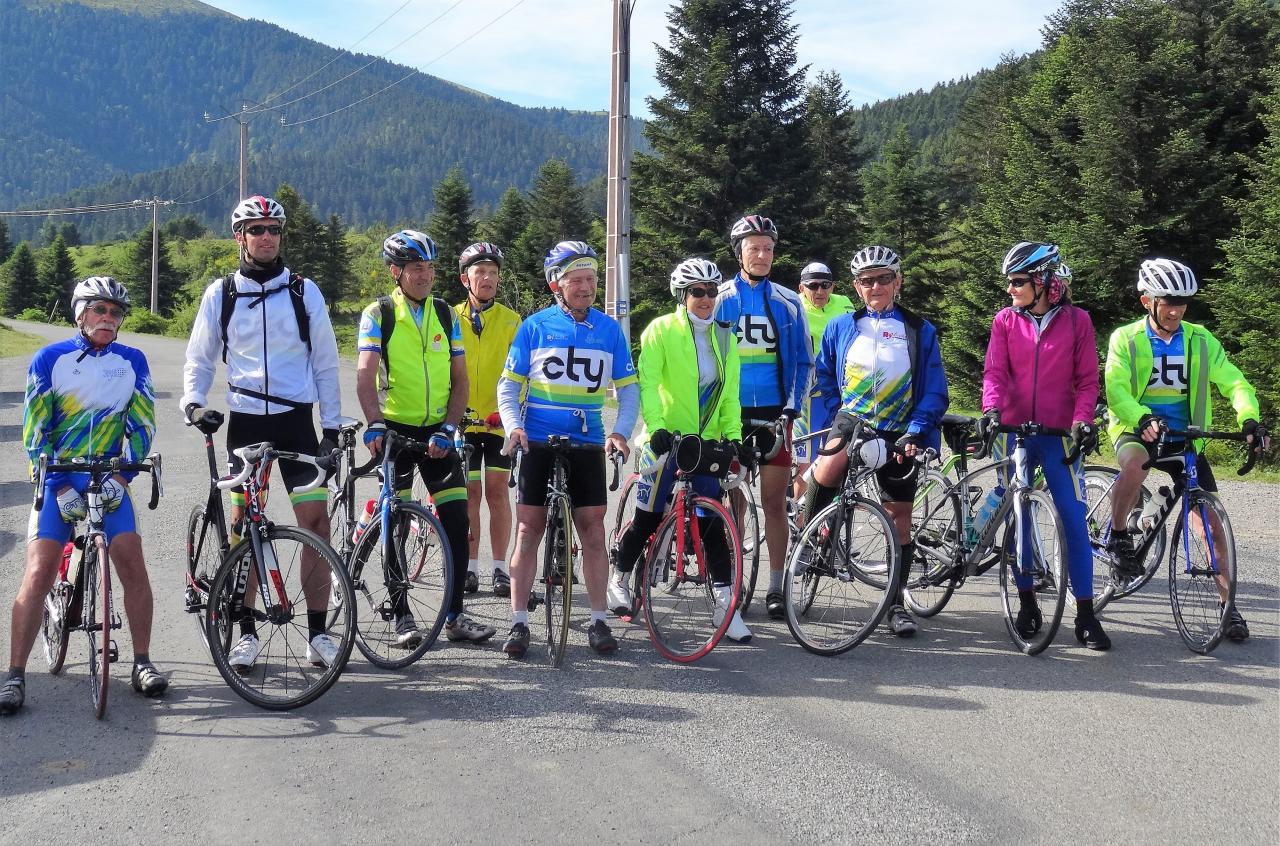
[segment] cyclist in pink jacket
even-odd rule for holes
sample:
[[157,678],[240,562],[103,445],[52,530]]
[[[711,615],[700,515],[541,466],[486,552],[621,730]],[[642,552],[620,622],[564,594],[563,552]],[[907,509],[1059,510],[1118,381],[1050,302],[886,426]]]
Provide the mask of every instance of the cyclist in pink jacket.
[[[984,416],[979,425],[980,437],[996,424],[1011,426],[1033,421],[1049,428],[1070,429],[1084,456],[1096,445],[1097,434],[1093,419],[1099,386],[1098,361],[1093,324],[1087,312],[1071,304],[1069,293],[1070,272],[1061,262],[1057,245],[1022,241],[1010,250],[1002,263],[1012,304],[995,315],[985,363],[982,396]],[[1062,463],[1069,449],[1066,439],[1042,434],[1025,439],[1030,465],[1040,466],[1065,530],[1070,581],[1077,605],[1075,633],[1078,642],[1094,650],[1110,649],[1110,639],[1093,613],[1093,560],[1085,519],[1086,510],[1079,457],[1070,467]],[[1042,623],[1033,583],[1018,584],[1020,605],[1016,626],[1024,636],[1034,635]]]

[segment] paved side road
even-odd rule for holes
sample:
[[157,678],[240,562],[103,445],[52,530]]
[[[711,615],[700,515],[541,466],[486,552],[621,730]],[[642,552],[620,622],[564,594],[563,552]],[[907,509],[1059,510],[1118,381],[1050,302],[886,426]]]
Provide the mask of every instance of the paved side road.
[[[157,383],[167,496],[158,512],[144,512],[146,546],[157,602],[153,655],[174,681],[163,700],[143,701],[116,677],[104,722],[91,718],[83,642],[73,638],[66,671],[49,677],[38,645],[30,665],[27,709],[0,722],[0,844],[85,839],[106,844],[181,839],[241,843],[410,839],[429,843],[585,841],[647,843],[952,843],[1277,842],[1280,771],[1279,507],[1275,487],[1223,480],[1242,561],[1240,600],[1254,637],[1201,658],[1185,650],[1173,628],[1164,576],[1104,614],[1115,649],[1096,655],[1073,645],[1069,615],[1055,645],[1037,659],[1017,655],[1008,644],[992,578],[971,583],[911,641],[878,635],[848,655],[826,660],[800,650],[784,627],[753,611],[754,644],[723,646],[693,667],[669,665],[654,654],[643,628],[617,624],[623,646],[615,658],[595,658],[578,631],[564,670],[506,659],[495,648],[443,644],[406,672],[378,672],[355,654],[342,680],[317,703],[286,715],[256,710],[230,692],[212,667],[180,599],[185,515],[207,490],[200,439],[180,424],[182,342],[130,335],[148,355]],[[20,577],[30,491],[19,437],[26,362],[9,358],[0,371],[0,654],[8,652],[8,610]],[[487,581],[470,608],[505,631],[508,613],[488,592]],[[343,394],[354,411],[353,371],[346,367]],[[54,340],[68,330],[20,326]]]

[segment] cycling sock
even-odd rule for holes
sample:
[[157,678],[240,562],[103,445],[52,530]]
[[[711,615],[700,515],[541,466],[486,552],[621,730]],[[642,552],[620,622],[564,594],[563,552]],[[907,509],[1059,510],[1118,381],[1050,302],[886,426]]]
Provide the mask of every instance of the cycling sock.
[[803,515],[805,524],[817,513],[827,506],[834,498],[838,488],[821,485],[816,480],[807,487],[804,497]]
[[915,550],[915,542],[909,542],[901,545],[901,552],[900,585],[904,590],[907,586],[908,582]]
[[468,573],[478,573],[478,559],[472,558],[468,560]]
[[1038,605],[1034,588],[1024,590],[1019,588],[1018,594],[1020,607],[1028,607]]
[[453,612],[448,612],[446,615],[446,625],[450,626],[454,625],[457,619],[461,614]]
[[512,621],[513,625],[519,624],[528,625],[528,610],[522,610],[514,612],[513,613]]
[[12,679],[25,680],[25,666],[19,666],[11,665],[8,674],[8,678]]
[[492,563],[493,565],[492,569],[503,573],[509,575],[509,573],[506,560],[502,559],[493,559]]
[[598,621],[607,623],[607,612],[602,610],[601,611],[591,610],[591,623],[593,624]]
[[135,666],[146,666],[151,665],[148,653],[139,653],[135,652],[134,663]]
[[1082,623],[1091,621],[1095,619],[1094,606],[1094,601],[1092,597],[1087,598],[1080,598],[1076,600],[1076,618],[1078,622]]
[[313,640],[317,636],[325,633],[325,625],[327,614],[326,610],[315,611],[307,610],[307,620],[309,640]]
[[256,623],[250,610],[246,608],[241,619],[239,624],[240,628],[241,636],[251,635],[256,637]]
[[783,589],[784,570],[771,570],[770,571],[770,583],[769,592],[774,592],[781,593]]

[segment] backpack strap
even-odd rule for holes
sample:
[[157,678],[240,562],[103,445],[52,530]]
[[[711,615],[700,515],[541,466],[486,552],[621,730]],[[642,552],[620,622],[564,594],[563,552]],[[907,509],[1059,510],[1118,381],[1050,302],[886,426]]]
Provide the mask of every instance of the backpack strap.
[[222,346],[222,358],[224,365],[227,361],[228,331],[229,324],[235,305],[235,300],[238,293],[235,288],[233,274],[229,274],[219,280],[222,287],[222,295],[220,317],[220,322]]
[[433,305],[436,312],[437,318],[441,326],[445,331],[446,338],[452,337],[454,313],[445,300],[437,297],[433,297]]
[[388,346],[391,335],[394,330],[396,321],[394,304],[390,296],[384,295],[377,298],[377,302],[380,312],[380,336],[382,365],[389,381],[389,369]]
[[[309,356],[312,351],[310,335],[310,321],[305,304],[305,280],[299,273],[291,273],[287,286],[296,320],[300,340],[306,345]],[[220,323],[222,346],[222,358],[225,365],[227,360],[228,328],[238,298],[246,295],[236,289],[234,281],[234,274],[229,274],[218,281],[222,286],[222,299],[220,315]]]

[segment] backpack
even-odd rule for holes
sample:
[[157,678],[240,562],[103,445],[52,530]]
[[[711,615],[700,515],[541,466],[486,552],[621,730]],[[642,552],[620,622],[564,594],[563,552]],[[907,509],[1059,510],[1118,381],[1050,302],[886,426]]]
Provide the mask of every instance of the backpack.
[[222,344],[223,348],[222,357],[225,364],[227,357],[228,328],[237,298],[248,297],[258,297],[260,301],[281,290],[288,290],[295,315],[300,339],[306,345],[309,356],[312,351],[309,316],[306,311],[304,300],[304,289],[305,279],[298,273],[292,272],[287,285],[273,290],[265,295],[236,291],[233,273],[220,279],[223,294],[220,321]]
[[[388,356],[388,347],[390,338],[396,323],[394,303],[389,295],[384,295],[379,297],[377,301],[380,312],[381,352],[383,366],[389,380],[390,362]],[[432,302],[438,321],[448,337],[452,335],[453,327],[453,311],[443,299],[436,297],[432,297]]]

